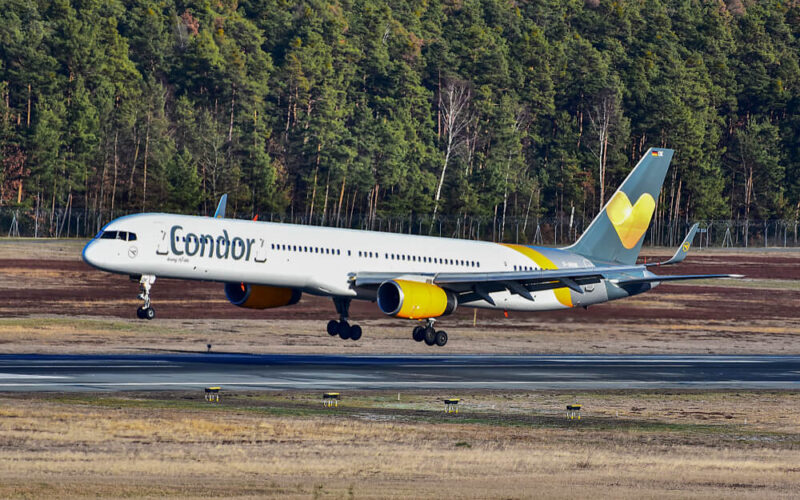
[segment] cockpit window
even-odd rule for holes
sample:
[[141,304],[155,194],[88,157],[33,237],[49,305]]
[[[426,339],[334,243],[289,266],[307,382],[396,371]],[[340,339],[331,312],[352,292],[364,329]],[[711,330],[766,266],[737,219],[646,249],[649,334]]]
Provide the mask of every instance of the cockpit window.
[[136,241],[137,238],[135,233],[124,231],[105,231],[100,234],[99,239],[118,239],[124,241]]

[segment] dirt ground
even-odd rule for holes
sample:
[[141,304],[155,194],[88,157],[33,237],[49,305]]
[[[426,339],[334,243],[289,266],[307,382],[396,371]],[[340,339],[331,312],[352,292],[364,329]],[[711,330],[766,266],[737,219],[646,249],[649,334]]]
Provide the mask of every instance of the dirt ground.
[[[221,284],[158,279],[152,294],[158,317],[152,323],[135,319],[138,285],[127,277],[94,270],[79,260],[83,241],[0,239],[0,316],[0,352],[137,352],[150,349],[181,351],[205,350],[209,342],[219,351],[251,352],[392,353],[473,352],[514,353],[755,353],[800,354],[800,251],[764,250],[730,251],[708,250],[694,251],[685,263],[655,272],[660,273],[744,273],[743,280],[714,280],[663,285],[643,295],[589,308],[545,313],[504,313],[463,308],[436,323],[449,332],[450,340],[444,350],[409,341],[412,322],[383,316],[372,302],[354,302],[350,317],[364,328],[364,337],[357,342],[328,337],[324,331],[327,320],[336,317],[331,300],[307,295],[296,306],[260,311],[237,308],[226,301]],[[670,251],[655,249],[643,253],[649,261],[667,257]]]
[[[800,424],[791,412],[800,402],[797,392],[689,392],[536,393],[478,392],[463,394],[459,415],[443,413],[439,394],[370,392],[345,394],[338,409],[323,409],[316,393],[223,393],[220,404],[204,403],[201,394],[178,392],[106,394],[7,394],[0,402],[0,498],[60,497],[393,498],[554,498],[795,498],[800,485]],[[561,409],[577,400],[585,405],[581,421],[567,421]]]

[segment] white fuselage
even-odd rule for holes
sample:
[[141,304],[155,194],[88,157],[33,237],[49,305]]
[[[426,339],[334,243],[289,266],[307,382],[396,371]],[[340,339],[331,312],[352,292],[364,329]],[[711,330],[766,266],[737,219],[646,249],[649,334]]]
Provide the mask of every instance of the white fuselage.
[[[374,290],[355,288],[352,279],[358,272],[395,273],[412,276],[459,272],[473,273],[540,270],[544,261],[549,268],[586,267],[593,265],[588,259],[565,250],[525,247],[529,250],[488,242],[253,221],[167,214],[139,214],[114,220],[105,227],[102,234],[87,245],[83,255],[86,262],[98,268],[115,273],[222,282],[237,282],[295,288],[310,294],[375,300]],[[495,306],[483,300],[475,300],[462,305],[488,308],[537,311],[588,305],[609,300],[604,283],[585,288],[583,295],[572,294],[575,301],[568,304],[552,290],[533,291],[534,301],[506,291],[492,293]],[[538,257],[530,257],[532,250]]]

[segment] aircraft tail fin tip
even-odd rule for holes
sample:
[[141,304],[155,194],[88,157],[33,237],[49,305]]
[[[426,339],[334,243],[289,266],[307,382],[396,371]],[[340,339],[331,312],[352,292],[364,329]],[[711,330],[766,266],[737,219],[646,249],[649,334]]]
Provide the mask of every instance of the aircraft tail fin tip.
[[227,194],[223,194],[221,197],[214,215],[214,218],[224,218],[226,209],[227,199]]

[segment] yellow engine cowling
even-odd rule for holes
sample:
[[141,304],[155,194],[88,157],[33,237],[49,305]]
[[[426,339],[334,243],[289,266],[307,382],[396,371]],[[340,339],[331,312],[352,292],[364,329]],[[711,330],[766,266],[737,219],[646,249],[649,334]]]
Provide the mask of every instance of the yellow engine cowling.
[[244,283],[225,283],[225,292],[226,296],[231,303],[240,307],[252,309],[264,309],[292,305],[298,302],[301,297],[301,292],[297,289],[259,285],[252,285]]
[[377,298],[379,309],[384,313],[391,316],[410,319],[424,319],[442,316],[452,313],[457,308],[457,299],[454,293],[432,284],[398,279],[383,282],[378,289]]

